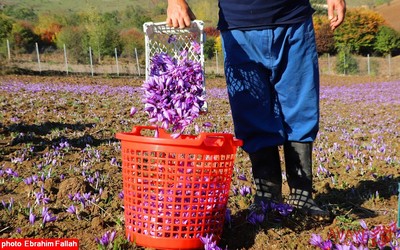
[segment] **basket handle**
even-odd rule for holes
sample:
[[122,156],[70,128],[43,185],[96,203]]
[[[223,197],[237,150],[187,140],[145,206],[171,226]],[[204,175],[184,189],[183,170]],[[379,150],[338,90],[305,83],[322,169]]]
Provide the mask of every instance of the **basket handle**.
[[[214,133],[201,133],[196,137],[189,140],[184,140],[184,145],[191,146],[199,146],[203,144],[210,147],[222,147],[226,142],[232,140],[233,146],[242,146],[243,144],[242,140],[234,138],[232,134]],[[134,126],[131,133],[137,136],[141,136],[142,130],[157,130],[160,138],[171,138],[169,133],[166,132],[165,129],[155,126]],[[180,140],[179,137],[176,139],[171,140]],[[180,136],[185,136],[184,134]]]
[[142,131],[145,130],[154,130],[158,132],[159,137],[166,137],[170,135],[162,128],[155,126],[134,126],[131,132],[133,135],[140,136]]
[[212,147],[221,147],[226,143],[224,142],[228,141],[232,140],[234,146],[242,146],[242,140],[237,139],[232,136],[231,134],[211,133],[202,133],[197,137],[199,137],[198,141],[198,145],[201,145],[202,143],[207,146]]

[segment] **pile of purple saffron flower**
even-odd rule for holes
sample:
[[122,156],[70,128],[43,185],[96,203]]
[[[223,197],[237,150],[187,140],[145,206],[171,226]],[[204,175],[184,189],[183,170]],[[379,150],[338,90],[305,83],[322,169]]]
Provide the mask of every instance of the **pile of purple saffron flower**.
[[205,102],[203,85],[204,81],[204,76],[201,64],[189,59],[187,50],[183,50],[180,54],[179,58],[174,58],[166,53],[155,54],[151,59],[151,65],[149,77],[143,84],[144,94],[143,102],[145,103],[145,111],[149,116],[149,122],[154,125],[158,126],[174,133],[176,137],[183,133],[186,128],[193,123],[195,119],[199,116],[201,109]]

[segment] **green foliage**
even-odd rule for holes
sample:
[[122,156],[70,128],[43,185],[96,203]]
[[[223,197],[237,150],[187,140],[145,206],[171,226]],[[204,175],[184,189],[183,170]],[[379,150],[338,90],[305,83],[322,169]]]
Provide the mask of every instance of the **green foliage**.
[[326,5],[326,0],[310,0],[310,2],[312,6],[315,10],[315,15],[320,15],[327,16],[327,8],[323,7]]
[[341,49],[343,50],[339,51],[338,56],[336,63],[336,69],[337,73],[341,73],[346,75],[349,74],[356,74],[359,72],[359,68],[357,60],[353,57],[348,49]]
[[380,26],[384,24],[384,19],[378,13],[364,9],[352,9],[347,12],[345,20],[341,26],[336,30],[334,34],[335,44],[338,49],[347,48],[351,52],[357,53],[372,54],[375,41],[375,37],[377,33]]
[[110,20],[105,19],[95,8],[91,8],[86,14],[85,24],[84,27],[86,28],[88,35],[88,43],[87,45],[91,47],[93,52],[93,56],[100,62],[104,56],[113,56],[115,52],[115,47],[119,51],[121,51],[121,45],[120,40],[118,35],[118,31]]
[[37,15],[33,8],[21,7],[18,5],[6,5],[3,10],[3,13],[8,16],[12,17],[19,20],[34,21],[38,20],[37,19]]
[[59,33],[62,27],[60,23],[58,23],[58,22],[55,15],[44,14],[40,14],[34,28],[34,32],[39,36],[42,42],[46,45],[53,45],[55,41],[56,34]]
[[0,13],[0,41],[7,38],[11,32],[13,25],[13,21],[8,17],[7,16]]
[[123,48],[122,55],[125,56],[131,57],[135,55],[135,49],[139,56],[143,54],[144,54],[145,47],[144,40],[144,33],[134,28],[130,29],[122,30],[119,35],[120,37]]
[[206,59],[210,59],[213,58],[215,51],[215,47],[216,43],[215,38],[211,37],[209,37],[204,44],[204,57],[205,55]]
[[146,15],[146,11],[142,8],[140,7],[128,6],[123,13],[124,21],[124,27],[134,27],[141,30],[143,26],[143,23],[153,20],[150,17]]
[[369,71],[370,75],[375,76],[377,76],[379,73],[380,65],[378,61],[376,59],[372,58],[371,60],[370,58],[370,70],[369,68],[370,72]]
[[397,50],[400,50],[400,33],[393,29],[387,26],[381,26],[377,34],[376,39],[374,46],[375,50],[380,53],[384,55],[390,55]]
[[211,0],[199,1],[191,1],[189,0],[188,2],[197,19],[202,20],[208,25],[211,26],[215,26],[217,25],[218,17],[218,1]]
[[88,59],[88,47],[86,47],[88,39],[88,35],[86,31],[83,27],[78,27],[72,26],[74,27],[67,27],[63,28],[61,32],[57,35],[56,40],[56,44],[58,49],[63,50],[65,44],[68,54],[68,61],[75,61],[79,63],[87,63]]
[[35,50],[35,43],[40,41],[39,37],[33,32],[31,24],[26,22],[20,22],[13,23],[13,27],[9,38],[11,46],[13,50],[19,53],[30,53]]

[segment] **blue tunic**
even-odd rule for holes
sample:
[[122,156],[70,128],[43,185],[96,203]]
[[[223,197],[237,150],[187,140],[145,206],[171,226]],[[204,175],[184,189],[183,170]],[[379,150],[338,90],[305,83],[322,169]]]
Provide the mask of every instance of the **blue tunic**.
[[311,6],[309,0],[219,0],[219,8],[220,6],[218,28],[221,30],[230,30],[234,29],[249,30],[268,28],[290,24],[301,23],[311,16],[314,11]]

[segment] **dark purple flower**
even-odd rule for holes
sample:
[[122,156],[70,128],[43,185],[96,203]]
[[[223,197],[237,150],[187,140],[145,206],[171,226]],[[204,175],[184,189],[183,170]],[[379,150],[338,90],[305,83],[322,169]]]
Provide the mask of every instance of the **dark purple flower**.
[[247,178],[244,173],[240,174],[238,176],[239,181],[240,180],[247,181]]
[[172,35],[169,36],[167,41],[168,43],[172,43],[176,42],[177,38],[177,36],[172,34]]
[[265,217],[264,213],[255,211],[253,211],[248,215],[247,220],[248,222],[253,225],[257,225],[262,223],[264,221]]
[[225,214],[225,222],[229,225],[231,225],[232,219],[231,214],[231,210],[228,208],[227,207]]
[[285,204],[271,203],[271,208],[276,211],[283,216],[287,216],[293,211],[293,207],[291,205],[287,204]]

